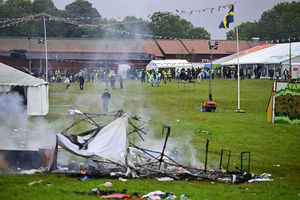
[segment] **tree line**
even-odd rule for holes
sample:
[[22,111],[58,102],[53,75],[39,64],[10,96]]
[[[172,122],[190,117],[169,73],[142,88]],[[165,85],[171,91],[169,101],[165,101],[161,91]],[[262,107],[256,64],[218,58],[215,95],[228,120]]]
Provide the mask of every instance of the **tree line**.
[[[111,29],[126,31],[136,33],[176,38],[206,39],[210,39],[210,35],[203,27],[194,27],[191,22],[181,18],[177,15],[167,12],[157,12],[152,15],[149,21],[133,16],[125,17],[122,21],[118,21],[115,19],[109,19],[103,18],[96,8],[89,2],[85,0],[76,0],[66,6],[64,10],[60,10],[56,8],[52,0],[34,0],[32,3],[31,0],[8,0],[6,1],[0,0],[0,17],[3,21],[7,18],[17,18],[36,14],[45,13],[54,16],[66,18],[77,18],[77,21],[88,24],[93,24],[97,25],[108,24]],[[117,31],[105,31],[105,29],[97,28],[84,28],[58,21],[47,21],[47,36],[52,37],[68,37],[91,38],[99,38],[103,37],[110,38],[134,38],[138,37],[143,38],[143,35],[139,36],[132,34],[123,34]],[[43,23],[41,19],[40,21],[29,21],[25,23],[21,23],[15,26],[11,27],[0,28],[0,36],[27,36],[34,37],[43,36]]]
[[[300,33],[300,2],[294,2],[287,3],[289,2],[280,3],[276,5],[271,9],[264,12],[263,13],[258,21],[251,22],[247,22],[243,23],[238,26],[239,32],[239,38],[242,39],[249,40],[254,37],[258,37],[262,40],[271,40],[284,39],[298,37],[299,41]],[[226,33],[227,39],[236,39],[236,34],[235,30],[232,30]]]
[[[66,6],[64,10],[57,9],[52,0],[0,0],[0,26],[3,25],[3,21],[8,18],[18,18],[31,15],[43,13],[64,18],[77,18],[78,21],[88,24],[94,24],[99,25],[108,24],[111,29],[126,31],[136,33],[152,35],[171,38],[194,39],[210,39],[210,33],[202,27],[194,27],[192,23],[182,18],[178,15],[173,14],[169,12],[157,12],[152,15],[148,21],[134,16],[125,17],[121,22],[114,19],[109,19],[103,18],[96,8],[89,2],[85,0],[76,0]],[[239,25],[239,39],[250,40],[254,37],[258,37],[262,40],[273,40],[291,37],[300,37],[300,2],[293,2],[289,3],[280,3],[276,5],[271,9],[264,12],[258,21],[250,22],[246,22]],[[91,38],[137,38],[146,38],[142,35],[138,36],[133,34],[123,34],[117,31],[107,31],[101,28],[84,28],[58,21],[47,21],[47,36],[52,37],[68,37]],[[11,27],[0,28],[0,36],[16,36],[35,37],[44,36],[42,19],[35,21],[30,21]],[[236,34],[234,29],[226,33],[226,39],[231,40],[236,39]]]

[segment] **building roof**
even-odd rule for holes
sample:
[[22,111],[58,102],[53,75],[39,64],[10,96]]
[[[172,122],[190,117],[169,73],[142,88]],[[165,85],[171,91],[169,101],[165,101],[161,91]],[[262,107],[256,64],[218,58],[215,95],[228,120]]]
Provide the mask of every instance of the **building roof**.
[[157,40],[157,42],[160,47],[164,53],[165,54],[189,54],[189,53],[181,42],[180,40]]
[[[198,40],[182,39],[183,43],[190,53],[197,54],[210,54],[210,48],[209,50],[208,40]],[[212,50],[214,55],[215,54],[232,54],[237,52],[236,45],[236,41],[230,40],[217,40],[219,44],[217,50]],[[243,41],[239,41],[239,47],[241,51],[247,49],[260,45],[264,44],[267,42],[257,41],[245,41],[241,40]]]
[[159,48],[154,40],[141,40],[141,42],[144,48],[147,53],[155,55],[157,57],[163,57],[163,55]]
[[[53,52],[60,53],[128,53],[126,54],[136,53],[151,54],[157,57],[162,57],[165,55],[177,55],[198,54],[210,54],[210,50],[208,47],[208,40],[193,40],[189,39],[175,40],[163,40],[141,39],[137,40],[133,39],[106,39],[84,38],[47,38],[47,44],[49,53]],[[37,52],[44,51],[44,45],[38,43],[38,40],[43,38],[33,38],[29,40],[25,37],[0,37],[0,52],[6,53],[13,49],[26,49],[32,53]],[[219,43],[219,48],[213,51],[214,54],[232,54],[236,52],[236,41],[222,40]],[[240,51],[242,51],[258,45],[265,44],[265,42],[255,41],[240,41]]]

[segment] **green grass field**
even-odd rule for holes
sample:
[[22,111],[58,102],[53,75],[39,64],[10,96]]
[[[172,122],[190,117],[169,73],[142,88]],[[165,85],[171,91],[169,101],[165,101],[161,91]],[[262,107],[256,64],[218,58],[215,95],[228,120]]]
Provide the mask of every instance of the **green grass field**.
[[[163,140],[161,134],[162,124],[171,124],[171,139],[177,142],[175,147],[188,154],[191,145],[197,161],[203,162],[204,156],[204,151],[206,139],[210,139],[210,151],[219,152],[223,149],[232,150],[232,156],[229,170],[235,170],[240,167],[240,151],[251,151],[251,172],[256,174],[269,173],[274,177],[274,182],[261,182],[238,184],[236,185],[206,181],[185,181],[159,182],[155,179],[131,179],[126,182],[122,182],[118,180],[98,179],[93,179],[83,182],[77,179],[60,175],[0,175],[0,199],[99,199],[99,197],[82,194],[78,194],[74,192],[90,192],[94,188],[107,181],[112,181],[114,190],[127,189],[129,194],[134,192],[147,193],[156,190],[161,190],[165,192],[173,192],[177,195],[185,194],[191,199],[300,199],[300,127],[296,125],[275,124],[267,123],[266,118],[266,111],[273,81],[267,80],[241,80],[241,109],[246,110],[245,114],[232,112],[237,108],[237,81],[225,80],[213,80],[212,94],[220,109],[214,113],[208,113],[200,112],[200,105],[208,99],[208,81],[204,81],[200,84],[190,85],[184,87],[176,82],[158,87],[151,88],[149,84],[136,81],[127,81],[123,90],[119,89],[118,84],[116,90],[111,91],[110,110],[122,109],[131,113],[156,122],[147,126],[157,140]],[[73,83],[70,89],[66,91],[64,83],[55,83],[50,85],[49,95],[50,113],[44,118],[52,125],[54,130],[58,132],[69,126],[74,119],[66,114],[69,109],[78,109],[85,112],[102,113],[101,95],[105,87],[104,83],[86,83],[83,91],[79,90],[78,83]],[[208,166],[217,170],[220,156],[216,153],[209,153]],[[28,182],[42,180],[40,183],[29,187]],[[202,133],[197,130],[206,130],[210,133]],[[78,132],[85,128],[80,126]]]

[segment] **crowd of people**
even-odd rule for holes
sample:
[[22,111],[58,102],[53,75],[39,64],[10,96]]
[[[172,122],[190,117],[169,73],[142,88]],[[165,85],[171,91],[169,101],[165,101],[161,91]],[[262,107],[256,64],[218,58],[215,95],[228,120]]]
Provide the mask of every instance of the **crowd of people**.
[[[115,71],[102,68],[89,72],[86,68],[80,70],[77,74],[72,74],[66,70],[61,70],[49,71],[48,76],[48,80],[51,82],[64,82],[66,85],[66,89],[68,89],[72,82],[79,82],[79,86],[80,90],[84,90],[84,82],[104,82],[106,88],[102,95],[103,109],[104,112],[108,112],[108,107],[110,96],[109,90],[109,83],[111,91],[116,89],[116,80],[118,80],[121,89],[123,89],[124,78],[127,79],[139,80],[143,83],[149,82],[153,88],[155,85],[159,87],[161,83],[166,84],[175,80],[188,83],[197,80],[199,84],[205,79],[215,78],[219,79],[223,78],[233,80],[238,78],[238,69],[234,66],[229,67],[220,67],[212,69],[206,67],[202,68],[193,68],[183,69],[177,68],[144,70],[132,69],[128,70],[124,73],[118,74],[116,76]],[[283,72],[270,68],[267,72],[261,68],[256,68],[252,71],[245,68],[240,68],[240,79],[245,79],[260,78],[266,74],[272,79],[274,78],[287,80],[290,76],[289,72],[286,68]]]

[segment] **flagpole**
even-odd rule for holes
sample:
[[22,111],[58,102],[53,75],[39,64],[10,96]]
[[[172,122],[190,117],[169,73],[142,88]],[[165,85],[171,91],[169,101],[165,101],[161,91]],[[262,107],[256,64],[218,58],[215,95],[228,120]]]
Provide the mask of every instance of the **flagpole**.
[[[240,71],[239,56],[239,38],[238,25],[236,25],[236,31],[237,47],[237,65],[238,73],[237,71],[238,77],[238,109],[234,111],[240,113],[245,113],[245,111],[240,109]],[[238,2],[235,2],[235,17],[236,15],[236,3]]]

